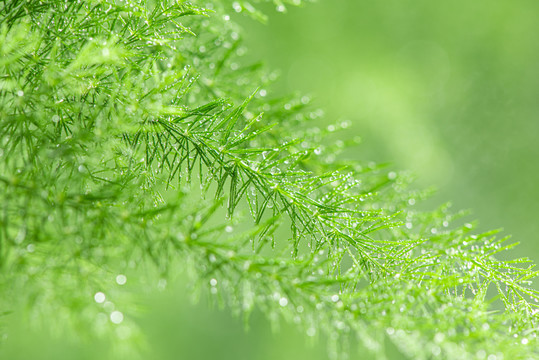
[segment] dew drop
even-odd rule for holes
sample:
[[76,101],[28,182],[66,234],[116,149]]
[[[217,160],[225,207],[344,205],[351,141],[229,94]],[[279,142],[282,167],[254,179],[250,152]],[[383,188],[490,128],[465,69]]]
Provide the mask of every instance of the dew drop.
[[115,307],[114,303],[113,303],[110,301],[105,301],[103,305],[104,309],[108,311],[113,311]]
[[115,324],[119,324],[123,322],[124,318],[124,315],[119,311],[113,311],[110,316],[110,320]]
[[272,167],[270,171],[271,174],[273,175],[277,175],[281,173],[281,170],[277,167]]
[[94,296],[94,300],[98,303],[103,303],[105,301],[106,297],[104,293],[102,292],[97,292]]
[[436,333],[434,339],[434,341],[438,343],[442,342],[445,338],[445,335],[442,333]]
[[118,274],[116,278],[116,283],[119,285],[125,285],[127,281],[127,277],[125,275],[121,274]]

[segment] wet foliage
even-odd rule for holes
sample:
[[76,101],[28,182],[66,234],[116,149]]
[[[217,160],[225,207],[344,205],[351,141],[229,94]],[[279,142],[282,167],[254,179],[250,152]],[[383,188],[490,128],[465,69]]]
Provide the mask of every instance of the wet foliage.
[[[371,163],[362,164],[344,160],[339,152],[357,144],[338,141],[338,133],[350,126],[346,121],[320,129],[315,120],[324,115],[305,97],[272,97],[271,84],[275,76],[260,65],[242,62],[241,30],[231,21],[230,12],[241,12],[263,20],[262,12],[249,2],[103,1],[11,1],[0,2],[0,301],[3,324],[12,316],[27,317],[33,326],[52,328],[58,334],[73,332],[80,338],[119,337],[122,347],[133,348],[144,336],[132,319],[138,312],[136,301],[121,295],[127,272],[146,273],[147,281],[160,289],[180,270],[190,290],[206,295],[246,319],[256,308],[274,322],[294,322],[307,336],[327,339],[331,357],[345,357],[350,340],[382,359],[388,340],[404,355],[416,359],[537,359],[538,292],[529,285],[537,273],[527,259],[500,260],[499,254],[515,245],[493,232],[477,234],[445,205],[428,213],[415,208],[428,193],[409,189],[410,177]],[[115,304],[107,299],[110,293],[117,294]],[[279,12],[288,4],[277,2]],[[0,330],[9,335],[8,325]]]

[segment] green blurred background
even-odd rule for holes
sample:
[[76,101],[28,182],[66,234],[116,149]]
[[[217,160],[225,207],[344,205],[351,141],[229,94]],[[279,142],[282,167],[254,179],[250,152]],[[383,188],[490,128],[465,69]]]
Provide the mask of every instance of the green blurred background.
[[270,69],[281,69],[281,76],[276,85],[276,93],[300,92],[311,94],[316,104],[325,110],[328,123],[343,119],[350,119],[354,126],[342,136],[361,136],[363,143],[353,156],[358,159],[392,163],[394,168],[413,171],[417,175],[416,188],[435,186],[439,192],[428,202],[431,207],[451,200],[454,210],[469,209],[473,211],[468,220],[479,219],[478,231],[501,228],[522,244],[510,256],[528,256],[539,263],[539,180],[539,2],[524,0],[502,1],[466,1],[437,2],[426,0],[319,0],[302,8],[289,7],[286,16],[271,9],[268,25],[244,18],[240,19],[245,30],[245,43],[253,60],[263,59]]
[[[456,209],[473,209],[469,220],[479,219],[479,231],[502,227],[522,244],[510,256],[528,256],[539,263],[538,223],[539,209],[539,98],[539,2],[525,0],[436,2],[424,0],[320,0],[303,8],[289,8],[286,15],[276,12],[274,6],[269,6],[269,22],[265,25],[240,15],[235,18],[241,22],[251,61],[264,60],[268,68],[281,70],[282,75],[269,94],[276,96],[296,91],[313,95],[315,105],[325,109],[328,123],[344,119],[352,120],[352,129],[341,136],[362,136],[363,142],[356,152],[347,154],[358,159],[393,163],[394,169],[411,170],[417,174],[416,187],[423,188],[433,185],[440,190],[426,205],[433,207],[450,200]],[[273,334],[267,321],[255,314],[248,333],[244,333],[242,321],[225,311],[209,310],[205,303],[194,306],[184,298],[185,289],[178,285],[167,293],[138,300],[147,313],[141,317],[126,315],[128,319],[137,322],[148,336],[149,359],[326,359],[326,351],[320,340],[312,346],[306,345],[305,337],[288,325],[277,334]],[[106,359],[107,344],[72,344],[52,339],[45,333],[27,334],[24,329],[13,334],[15,341],[8,341],[0,354],[1,359]],[[14,329],[29,319],[15,319]],[[391,359],[402,358],[394,354]]]

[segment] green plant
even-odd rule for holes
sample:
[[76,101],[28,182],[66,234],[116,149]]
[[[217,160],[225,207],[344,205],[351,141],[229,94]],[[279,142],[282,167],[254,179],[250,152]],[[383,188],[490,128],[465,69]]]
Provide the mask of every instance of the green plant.
[[342,345],[352,337],[377,356],[384,356],[387,338],[405,355],[415,359],[431,358],[524,359],[537,358],[538,291],[528,288],[536,273],[526,259],[500,261],[494,256],[514,245],[496,238],[496,231],[473,235],[471,224],[451,225],[456,216],[445,205],[430,213],[413,208],[427,193],[408,190],[409,177],[376,165],[347,162],[338,157],[341,149],[352,145],[339,142],[333,133],[349,125],[345,122],[320,129],[315,122],[323,113],[311,107],[307,98],[272,98],[266,89],[274,78],[257,64],[243,64],[240,31],[227,13],[234,10],[262,19],[264,15],[248,2],[215,1],[208,4],[167,1],[12,1],[0,3],[0,242],[2,318],[23,315],[37,324],[63,333],[72,328],[82,339],[108,335],[141,338],[128,314],[137,312],[134,303],[124,298],[115,308],[105,300],[110,293],[120,293],[128,270],[147,274],[147,281],[162,288],[171,274],[180,271],[193,287],[241,313],[246,320],[255,307],[275,321],[296,321],[308,336],[326,336],[333,356],[343,355]]

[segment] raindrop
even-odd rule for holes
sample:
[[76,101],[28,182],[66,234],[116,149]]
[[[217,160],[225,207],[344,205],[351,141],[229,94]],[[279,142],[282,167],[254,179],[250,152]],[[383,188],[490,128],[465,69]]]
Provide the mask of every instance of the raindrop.
[[235,11],[237,12],[241,12],[242,10],[242,9],[241,5],[237,2],[233,2],[232,6]]
[[115,324],[119,324],[123,322],[124,318],[123,314],[119,311],[113,311],[110,316],[110,320]]
[[272,167],[270,171],[270,172],[272,175],[276,175],[281,173],[281,170],[277,167]]
[[104,293],[102,292],[97,292],[94,296],[94,300],[98,303],[103,303],[105,301],[106,297]]
[[279,299],[279,305],[283,307],[287,306],[288,304],[288,299],[284,297],[283,297]]
[[104,309],[108,311],[113,311],[115,307],[114,303],[113,303],[110,301],[105,301],[103,305]]
[[118,274],[116,278],[116,283],[119,285],[125,285],[127,281],[127,277],[125,275],[121,274]]
[[340,124],[341,128],[345,129],[351,126],[351,122],[350,120],[346,120],[344,121]]

